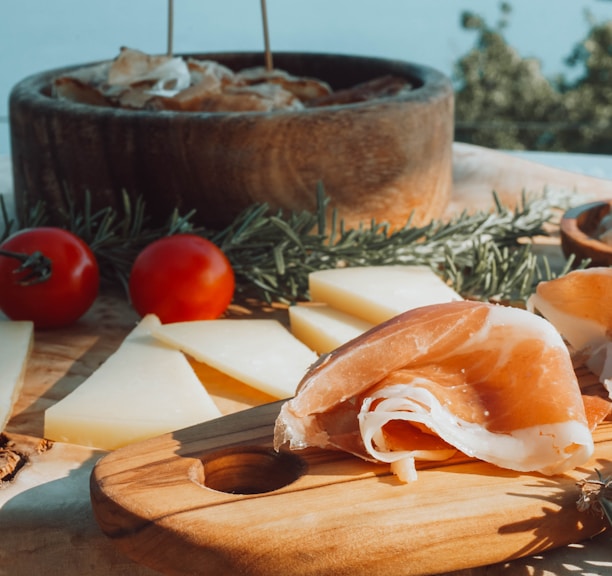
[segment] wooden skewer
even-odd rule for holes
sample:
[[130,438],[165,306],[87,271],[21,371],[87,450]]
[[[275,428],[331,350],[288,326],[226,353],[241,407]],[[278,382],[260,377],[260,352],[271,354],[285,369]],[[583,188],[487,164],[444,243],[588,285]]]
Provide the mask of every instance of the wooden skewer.
[[265,52],[265,61],[266,69],[269,73],[273,68],[273,63],[272,56],[270,48],[270,44],[268,26],[267,13],[266,4],[266,0],[261,0],[261,7],[263,27],[264,38]]
[[173,0],[168,0],[168,20],[167,27],[167,55],[172,57],[173,51],[173,39],[174,17],[174,4]]

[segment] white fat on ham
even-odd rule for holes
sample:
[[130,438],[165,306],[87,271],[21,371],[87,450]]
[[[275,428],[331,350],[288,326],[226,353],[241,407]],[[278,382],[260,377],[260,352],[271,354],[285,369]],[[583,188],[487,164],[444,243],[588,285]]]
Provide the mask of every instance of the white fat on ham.
[[111,356],[70,394],[46,410],[44,418],[44,434],[47,439],[109,450],[113,450],[131,443],[200,423],[221,416],[219,410],[182,353],[152,337],[151,331],[161,325],[158,317],[152,314],[144,317]]
[[0,378],[0,433],[4,430],[23,386],[26,366],[33,347],[33,323],[28,321],[20,321],[0,320],[0,364],[2,371]]
[[556,307],[554,303],[550,303],[539,295],[535,294],[529,298],[528,305],[530,310],[539,312],[552,323],[574,349],[580,351],[606,341],[606,329],[604,325],[595,320],[587,318],[580,318]]
[[[454,414],[452,405],[446,406],[427,387],[436,383],[415,376],[412,381],[381,388],[364,398],[358,418],[361,435],[367,451],[375,460],[388,463],[404,461],[408,469],[414,469],[414,459],[427,459],[442,460],[449,455],[444,450],[432,451],[391,451],[387,449],[382,430],[389,421],[398,420],[419,424],[432,431],[443,440],[466,455],[506,468],[522,471],[537,470],[544,474],[556,474],[572,468],[584,462],[592,450],[592,435],[587,426],[575,421],[545,424],[498,433],[490,431],[480,423],[466,421]],[[552,326],[533,315],[521,313],[521,325],[514,336],[519,338],[532,336],[534,332],[541,338],[545,338],[549,346],[562,347],[563,343]],[[490,322],[464,344],[466,349],[476,346],[486,352],[490,326],[514,323],[516,316],[516,310],[504,307],[493,307],[490,312]],[[507,363],[510,358],[502,356],[499,363]],[[571,451],[564,451],[568,445],[576,448]],[[460,354],[464,351],[459,347],[453,353]],[[415,472],[407,479],[415,479]],[[509,342],[508,353],[513,348]]]
[[580,318],[560,310],[545,300],[535,295],[530,298],[529,303],[530,308],[538,311],[554,325],[564,337],[573,350],[586,358],[585,365],[596,375],[607,390],[612,399],[612,341],[604,326],[597,321],[586,318]]
[[309,293],[312,301],[324,303],[338,310],[361,319],[372,324],[377,324],[410,309],[431,304],[462,300],[460,296],[427,266],[390,265],[385,266],[351,267],[316,271],[309,274]]
[[148,93],[170,96],[174,95],[180,91],[189,87],[190,83],[190,73],[186,62],[181,57],[157,56],[152,56],[140,51],[127,48],[122,48],[120,53],[110,67],[108,74],[108,85],[113,86],[126,87],[146,83],[152,84],[147,90]]
[[194,358],[244,383],[265,393],[280,399],[291,397],[295,392],[296,387],[306,371],[318,358],[317,354],[291,334],[280,322],[270,319],[218,319],[198,321],[171,323],[160,326],[152,334],[163,342],[180,350]]
[[585,365],[597,376],[612,399],[612,330],[609,300],[612,296],[612,268],[595,267],[575,270],[566,275],[546,282],[541,282],[527,303],[528,309],[539,313],[552,323],[579,357],[583,357]]
[[[381,390],[366,399],[359,414],[360,431],[368,453],[377,461],[395,464],[393,470],[404,481],[416,480],[415,460],[437,461],[449,459],[457,450],[432,450],[390,451],[386,449],[382,428],[390,421],[399,420],[422,424],[465,454],[501,467],[521,471],[537,470],[548,475],[562,472],[584,462],[586,449],[592,442],[590,431],[582,424],[570,422],[520,429],[502,434],[490,432],[481,425],[463,420],[444,407],[433,394],[419,387],[419,382],[415,381],[413,385],[395,386]],[[547,464],[551,454],[563,455],[558,446],[567,446],[579,443],[583,448],[572,453],[570,458],[560,461],[556,457],[552,464]],[[379,399],[383,400],[370,412],[371,405]]]
[[293,450],[313,446],[345,450],[367,460],[390,463],[392,471],[407,482],[416,478],[415,460],[446,460],[456,451],[501,467],[523,472],[562,473],[586,462],[593,452],[594,445],[578,383],[566,345],[557,330],[546,320],[525,310],[478,302],[460,301],[414,309],[374,328],[324,357],[309,372],[300,384],[297,396],[282,406],[275,428],[275,444],[277,448],[287,442]]

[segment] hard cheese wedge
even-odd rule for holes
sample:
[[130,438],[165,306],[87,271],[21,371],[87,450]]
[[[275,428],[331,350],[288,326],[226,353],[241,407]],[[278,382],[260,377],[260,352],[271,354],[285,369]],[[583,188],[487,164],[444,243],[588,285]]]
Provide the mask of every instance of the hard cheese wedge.
[[0,432],[3,431],[12,413],[13,408],[23,385],[26,366],[33,347],[33,323],[28,321],[0,321]]
[[126,338],[117,351],[106,360],[94,373],[69,395],[45,411],[44,434],[49,439],[110,450],[115,449],[133,442],[179,429],[217,417],[221,414],[182,353],[152,337],[150,332],[161,324],[155,315],[147,315]]
[[287,398],[294,395],[297,385],[310,365],[318,359],[317,354],[297,339],[276,320],[262,319],[220,319],[166,324],[156,329],[153,334],[162,341],[181,350],[198,361],[204,363],[276,398]]
[[426,305],[461,300],[463,299],[429,268],[424,266],[376,266],[374,267],[354,267],[317,271],[309,274],[309,288],[311,300],[315,302],[323,302],[339,310],[374,324],[380,323],[407,310]]
[[319,354],[327,353],[371,328],[373,324],[324,304],[316,304],[314,305],[296,305],[289,307],[289,315],[291,332],[301,341]]

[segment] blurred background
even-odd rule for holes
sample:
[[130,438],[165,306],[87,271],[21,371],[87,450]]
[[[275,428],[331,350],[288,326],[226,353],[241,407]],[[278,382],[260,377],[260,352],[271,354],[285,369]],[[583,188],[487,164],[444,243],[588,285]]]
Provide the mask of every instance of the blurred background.
[[[432,66],[452,77],[457,93],[456,140],[502,149],[576,152],[592,154],[612,154],[612,0],[511,0],[502,3],[491,0],[267,0],[272,51],[330,52],[395,58]],[[153,53],[165,52],[167,45],[168,0],[53,0],[21,0],[4,3],[0,22],[0,155],[10,154],[8,99],[12,86],[30,74],[59,67],[114,58],[122,45]],[[174,0],[174,49],[175,53],[217,51],[264,50],[259,0]]]

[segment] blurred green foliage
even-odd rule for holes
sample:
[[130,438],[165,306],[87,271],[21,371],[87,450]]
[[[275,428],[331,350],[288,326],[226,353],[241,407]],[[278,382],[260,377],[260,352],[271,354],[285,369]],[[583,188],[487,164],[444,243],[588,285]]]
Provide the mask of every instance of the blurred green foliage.
[[456,89],[455,140],[494,148],[612,154],[612,21],[597,22],[587,13],[589,32],[571,51],[565,62],[576,72],[571,81],[563,74],[553,78],[544,77],[538,59],[524,58],[505,41],[504,30],[509,26],[512,7],[505,1],[500,6],[500,18],[494,25],[490,25],[479,16],[470,12],[463,12],[461,25],[466,30],[475,32],[477,36],[475,47],[457,61],[453,76]]

